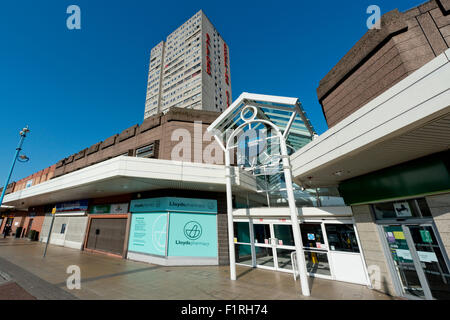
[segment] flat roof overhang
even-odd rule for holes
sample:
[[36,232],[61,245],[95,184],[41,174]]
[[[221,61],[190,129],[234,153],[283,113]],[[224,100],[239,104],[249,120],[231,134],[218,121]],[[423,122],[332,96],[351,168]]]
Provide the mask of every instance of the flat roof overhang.
[[319,187],[336,186],[342,181],[395,165],[424,156],[450,149],[450,49],[449,49],[374,99],[292,155],[291,160],[294,182],[307,187]]
[[[4,205],[21,209],[46,204],[50,204],[73,200],[102,197],[161,189],[180,189],[198,191],[225,192],[225,167],[221,165],[215,165],[177,161],[120,156],[50,180],[22,190],[6,195],[4,199]],[[256,192],[256,183],[254,177],[241,170],[235,170],[233,188],[236,190]]]

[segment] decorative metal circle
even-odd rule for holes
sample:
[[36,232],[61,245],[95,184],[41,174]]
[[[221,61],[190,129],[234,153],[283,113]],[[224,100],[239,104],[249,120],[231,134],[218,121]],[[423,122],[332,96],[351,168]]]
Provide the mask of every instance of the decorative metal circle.
[[[247,106],[243,108],[240,115],[241,119],[245,122],[249,122],[255,119],[257,114],[257,108],[253,106]],[[246,114],[249,110],[251,112],[251,116],[249,117],[245,117],[245,112]]]

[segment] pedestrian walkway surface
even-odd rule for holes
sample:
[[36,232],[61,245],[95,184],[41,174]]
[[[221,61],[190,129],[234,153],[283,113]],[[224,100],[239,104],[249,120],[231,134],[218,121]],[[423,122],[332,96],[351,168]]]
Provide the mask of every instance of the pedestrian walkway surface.
[[[191,266],[173,267],[161,266],[127,260],[58,246],[49,245],[46,258],[42,258],[45,244],[19,239],[0,239],[0,272],[6,273],[23,288],[38,299],[151,299],[174,300],[188,299],[199,300],[230,300],[237,299],[247,300],[337,299],[360,300],[384,300],[393,298],[363,286],[341,282],[314,278],[310,278],[311,297],[301,296],[299,281],[294,282],[292,274],[237,266],[237,281],[229,281],[229,266]],[[67,267],[77,265],[81,272],[81,288],[69,290],[66,284],[67,279],[71,274],[67,273]]]
[[36,298],[30,294],[16,283],[14,282],[8,282],[0,285],[0,300],[36,300]]

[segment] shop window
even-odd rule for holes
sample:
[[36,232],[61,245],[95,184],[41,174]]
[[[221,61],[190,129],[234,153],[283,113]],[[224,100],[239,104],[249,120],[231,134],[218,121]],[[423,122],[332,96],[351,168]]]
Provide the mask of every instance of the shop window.
[[266,224],[254,224],[254,231],[255,243],[269,244],[270,234],[270,225]]
[[331,251],[339,251],[359,253],[359,247],[357,241],[356,236],[353,225],[349,224],[325,224],[325,227],[328,239],[329,247]]
[[375,216],[376,220],[391,219],[406,219],[426,217],[432,216],[431,215],[429,208],[424,197],[419,199],[413,199],[400,201],[381,203],[373,204],[372,206]]
[[130,229],[130,235],[128,249],[131,252],[136,252],[161,256],[166,256],[166,251],[167,213],[150,213],[146,214],[138,213],[133,213]]
[[242,243],[250,243],[249,224],[248,222],[234,222],[234,238],[237,239],[237,242]]
[[66,228],[66,224],[64,223],[61,225],[61,229],[60,233],[63,234],[65,233]]
[[323,235],[321,225],[320,223],[302,223],[300,226],[302,238],[303,246],[306,248],[316,248],[321,249],[325,244]]
[[152,144],[147,146],[139,148],[136,151],[136,157],[150,158],[154,156],[154,144]]
[[421,198],[416,200],[421,214],[424,217],[431,217],[431,212],[429,208],[425,198]]
[[251,245],[236,244],[235,247],[235,251],[236,263],[244,264],[247,265],[252,265]]
[[318,274],[327,276],[331,276],[330,266],[329,263],[327,254],[325,253],[309,251],[305,251],[305,260],[307,271],[308,272],[312,274]]
[[275,224],[273,225],[275,237],[278,241],[277,245],[295,246],[293,233],[291,225],[281,225]]
[[214,214],[196,214],[179,212],[177,213],[170,213],[170,218],[168,242],[168,255],[176,257],[217,257],[217,216]]

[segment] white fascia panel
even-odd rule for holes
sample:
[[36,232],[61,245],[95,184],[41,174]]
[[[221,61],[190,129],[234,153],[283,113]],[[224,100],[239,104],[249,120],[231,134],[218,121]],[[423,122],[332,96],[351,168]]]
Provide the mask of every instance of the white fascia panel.
[[208,183],[206,182],[225,184],[225,167],[221,165],[203,165],[198,163],[184,162],[182,165],[182,178],[181,176],[182,181],[196,182],[196,181],[204,183]]
[[450,49],[444,54],[442,54],[431,61],[383,93],[372,100],[364,106],[353,113],[338,123],[332,128],[325,132],[313,141],[298,151],[292,156],[292,160],[297,155],[305,152],[324,140],[334,135],[341,130],[346,128],[351,124],[364,116],[380,105],[389,101],[393,97],[400,93],[441,67],[448,63],[450,59],[446,57],[450,55]]
[[31,187],[5,196],[4,203],[11,202],[17,200],[82,186],[115,177],[145,178],[149,179],[186,182],[196,182],[200,184],[212,183],[225,185],[225,167],[222,165],[209,165],[157,159],[145,159],[125,156],[121,156],[82,169],[50,180]]
[[163,160],[147,159],[131,157],[127,157],[131,159],[126,159],[120,163],[120,169],[117,173],[117,175],[129,177],[144,178],[154,179],[171,180],[181,180],[182,176],[182,162],[177,161]]
[[30,197],[52,192],[63,189],[68,189],[77,186],[81,186],[96,181],[107,179],[115,176],[119,168],[118,163],[118,157],[110,160],[94,165],[88,167],[44,182],[26,189],[21,190],[5,196],[4,203],[16,200]]

